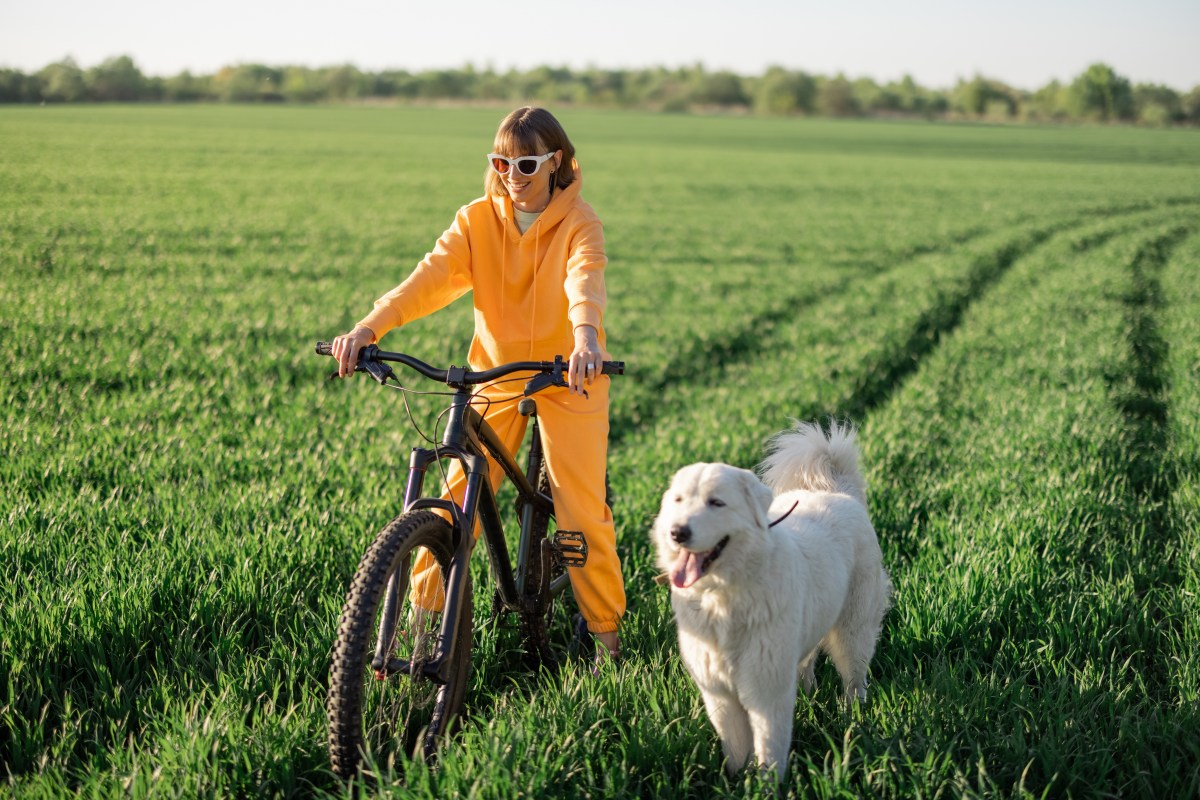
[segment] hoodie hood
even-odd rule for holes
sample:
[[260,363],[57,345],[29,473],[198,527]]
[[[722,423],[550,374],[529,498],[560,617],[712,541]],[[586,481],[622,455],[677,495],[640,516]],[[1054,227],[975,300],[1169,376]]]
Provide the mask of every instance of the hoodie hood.
[[[557,188],[553,191],[549,205],[540,215],[534,227],[540,226],[541,231],[548,231],[563,220],[575,205],[581,193],[583,179],[581,169],[577,161],[572,159],[572,167],[575,173],[575,179],[566,188]],[[512,241],[519,240],[522,235],[516,224],[516,216],[513,202],[510,195],[491,195],[491,201],[496,213],[503,221],[507,238]]]

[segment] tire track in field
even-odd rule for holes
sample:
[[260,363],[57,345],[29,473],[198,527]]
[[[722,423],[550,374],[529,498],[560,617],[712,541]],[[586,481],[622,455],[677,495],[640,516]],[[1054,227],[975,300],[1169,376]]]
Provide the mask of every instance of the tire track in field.
[[[1156,635],[1140,646],[1152,653],[1171,651],[1171,642],[1185,639],[1181,606],[1155,593],[1156,587],[1178,587],[1184,575],[1179,560],[1188,556],[1176,549],[1176,542],[1183,536],[1172,503],[1179,484],[1182,464],[1171,442],[1170,405],[1171,383],[1170,345],[1159,329],[1159,319],[1167,305],[1160,277],[1180,243],[1195,229],[1192,223],[1170,226],[1140,244],[1125,265],[1131,280],[1126,291],[1117,298],[1124,310],[1126,352],[1111,369],[1104,371],[1109,400],[1122,421],[1100,445],[1100,459],[1118,481],[1113,503],[1120,517],[1120,532],[1130,540],[1122,543],[1122,552],[1139,551],[1153,556],[1127,559],[1125,569],[1144,613],[1152,622]],[[1154,701],[1167,706],[1176,701],[1172,671],[1162,658],[1151,658],[1135,669],[1142,675]],[[1107,559],[1100,569],[1113,569]]]
[[[1041,226],[975,262],[964,290],[948,297],[947,301],[924,312],[901,346],[884,351],[878,360],[867,362],[848,397],[837,405],[837,415],[858,418],[890,397],[902,380],[932,351],[942,336],[956,327],[965,309],[1015,262],[1052,236],[1083,224],[1079,216]],[[652,424],[664,410],[658,399],[672,384],[718,380],[727,366],[771,350],[775,328],[833,291],[839,292],[866,274],[872,278],[882,273],[865,270],[852,270],[832,286],[815,287],[781,298],[766,312],[750,317],[715,344],[694,340],[684,347],[682,354],[670,362],[660,378],[649,387],[649,392],[613,419],[610,447],[615,447],[636,430]],[[946,244],[913,248],[893,269],[897,269],[923,255],[954,250],[987,233],[974,229]],[[814,408],[812,412],[819,416],[825,412]],[[1098,237],[1089,247],[1103,240]]]
[[[891,347],[875,360],[866,363],[849,394],[832,409],[812,409],[814,414],[832,413],[858,420],[888,400],[903,382],[960,322],[965,311],[1002,277],[1017,260],[1029,254],[1052,237],[1080,227],[1096,219],[1118,220],[1158,209],[1200,205],[1199,197],[1178,197],[1162,203],[1129,203],[1086,210],[1038,227],[987,256],[979,258],[972,267],[965,287],[922,315],[899,347]],[[875,265],[848,271],[842,279],[829,286],[805,289],[780,298],[765,311],[747,318],[717,342],[694,340],[687,342],[656,379],[645,385],[638,398],[622,409],[614,409],[610,435],[610,447],[616,447],[638,430],[654,424],[659,416],[668,412],[659,399],[673,384],[699,381],[716,382],[728,366],[772,350],[775,329],[831,292],[841,292],[858,279],[880,275]],[[914,247],[901,253],[893,270],[923,255],[952,251],[989,232],[972,228],[948,242]],[[1117,229],[1097,231],[1074,242],[1076,253],[1094,249],[1121,232]]]
[[[1053,225],[1034,231],[1027,240],[1013,242],[997,251],[993,259],[978,262],[970,277],[964,290],[941,306],[931,308],[921,316],[911,331],[904,345],[866,370],[849,396],[838,406],[837,414],[859,420],[887,401],[904,381],[938,345],[943,337],[958,327],[965,312],[1021,258],[1027,256],[1053,236],[1066,233],[1085,224],[1087,219],[1097,217],[1116,219],[1160,208],[1200,204],[1200,199],[1177,198],[1160,206],[1131,205],[1110,209],[1097,209],[1069,222]],[[1124,231],[1115,227],[1096,231],[1081,237],[1071,244],[1076,255],[1098,247]],[[1159,269],[1166,262],[1164,253]]]
[[[859,268],[848,270],[843,278],[832,285],[808,288],[780,298],[764,312],[748,317],[718,341],[688,340],[679,354],[670,360],[661,375],[647,385],[638,399],[612,416],[609,446],[614,447],[642,427],[651,426],[662,413],[666,413],[658,399],[668,388],[678,383],[717,380],[728,365],[736,363],[769,347],[776,327],[831,292],[841,292],[856,279],[879,274],[877,262],[868,262]],[[987,233],[983,228],[971,228],[953,237],[949,241],[917,245],[895,254],[897,261],[893,269],[922,256],[956,249]]]
[[1035,230],[1025,238],[1012,241],[985,258],[978,260],[970,271],[965,285],[961,291],[947,297],[945,302],[927,309],[918,319],[901,346],[882,353],[878,361],[870,363],[857,379],[853,391],[838,405],[838,414],[853,419],[861,419],[892,396],[898,387],[940,343],[943,337],[958,327],[965,311],[1005,274],[1018,259],[1030,253],[1052,236],[1067,229],[1069,225],[1056,225]]
[[[856,281],[873,279],[901,268],[922,256],[951,252],[995,231],[976,226],[960,232],[948,240],[915,245],[875,258],[864,256],[855,268],[847,268],[840,279],[828,285],[808,288],[777,297],[767,310],[744,318],[742,323],[732,327],[718,340],[687,339],[676,356],[671,357],[660,375],[642,384],[635,400],[612,411],[609,448],[617,447],[639,430],[654,426],[659,417],[672,412],[660,399],[674,384],[695,382],[718,383],[729,366],[755,360],[762,352],[773,352],[779,327],[832,293],[840,293]],[[1028,235],[978,259],[971,269],[967,288],[922,315],[901,348],[892,348],[875,361],[860,365],[862,372],[849,396],[831,409],[812,408],[802,412],[802,416],[838,415],[859,418],[887,401],[903,382],[937,346],[943,336],[956,329],[965,311],[1016,262],[1056,235],[1063,234],[1098,220],[1115,221],[1166,209],[1200,206],[1200,196],[1184,195],[1156,201],[1138,200],[1077,210],[1031,231]],[[1071,243],[1076,254],[1094,249],[1124,231],[1118,227],[1091,232]],[[1016,230],[1035,223],[1040,218],[1032,213],[1008,226]],[[891,261],[889,269],[881,265]]]
[[1130,261],[1131,287],[1122,299],[1128,327],[1129,360],[1122,374],[1108,376],[1109,391],[1113,404],[1124,420],[1124,436],[1115,437],[1110,444],[1112,463],[1121,465],[1132,492],[1146,510],[1146,519],[1153,535],[1164,536],[1170,533],[1169,504],[1178,483],[1178,475],[1172,465],[1169,438],[1169,344],[1160,333],[1157,319],[1165,305],[1161,282],[1161,274],[1173,251],[1191,231],[1191,226],[1181,225],[1140,246]]

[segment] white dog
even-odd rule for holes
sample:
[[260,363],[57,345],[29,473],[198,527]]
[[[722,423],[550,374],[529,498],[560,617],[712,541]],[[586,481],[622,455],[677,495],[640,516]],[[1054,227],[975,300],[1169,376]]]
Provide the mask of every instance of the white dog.
[[798,679],[809,692],[815,684],[814,662],[819,650],[827,652],[842,677],[848,705],[866,698],[867,675],[892,589],[865,505],[865,480],[860,472],[853,428],[834,424],[827,437],[818,425],[798,422],[795,430],[776,435],[761,469],[762,482],[752,472],[723,464],[697,463],[679,470],[665,494],[653,531],[659,565],[669,575],[683,661],[699,687],[709,716],[720,738],[731,774],[744,767],[753,753],[759,764],[783,777],[791,742]]

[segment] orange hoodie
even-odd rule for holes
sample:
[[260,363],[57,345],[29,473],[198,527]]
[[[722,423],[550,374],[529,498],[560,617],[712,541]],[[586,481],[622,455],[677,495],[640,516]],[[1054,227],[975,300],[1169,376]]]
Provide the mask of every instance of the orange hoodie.
[[548,206],[522,236],[516,224],[512,200],[507,196],[484,196],[461,208],[451,226],[405,281],[376,301],[373,310],[359,324],[370,328],[377,340],[392,329],[437,311],[473,289],[475,331],[468,357],[471,367],[481,370],[515,360],[548,360],[556,355],[569,356],[574,348],[574,328],[586,324],[596,328],[601,348],[606,347],[602,320],[606,301],[604,271],[607,261],[600,218],[580,196],[583,175],[575,162],[575,179],[566,189],[556,189]]

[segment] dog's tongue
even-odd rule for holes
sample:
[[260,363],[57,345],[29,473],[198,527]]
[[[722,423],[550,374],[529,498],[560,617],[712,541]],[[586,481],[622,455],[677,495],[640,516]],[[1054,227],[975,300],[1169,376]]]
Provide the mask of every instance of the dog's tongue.
[[708,553],[694,553],[681,549],[677,558],[670,570],[670,577],[674,586],[678,588],[687,588],[701,577],[701,565],[703,558]]

